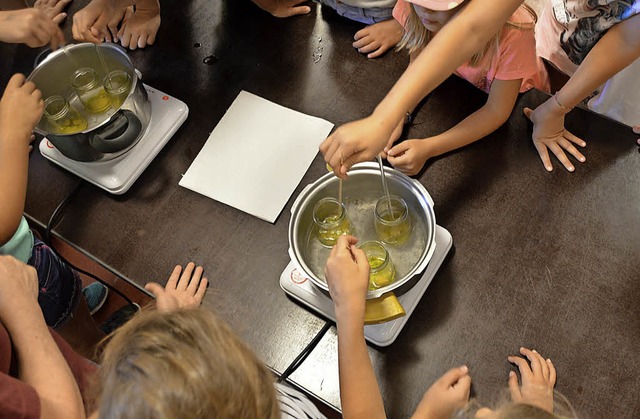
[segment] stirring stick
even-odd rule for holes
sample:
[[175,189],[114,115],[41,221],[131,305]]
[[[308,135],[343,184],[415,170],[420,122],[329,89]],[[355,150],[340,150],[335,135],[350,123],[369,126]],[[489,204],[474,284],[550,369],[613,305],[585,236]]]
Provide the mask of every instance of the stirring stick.
[[100,48],[98,44],[95,44],[96,51],[100,61],[106,73],[104,74],[108,75],[109,74],[109,70],[107,66]]
[[389,193],[385,175],[384,168],[381,156],[379,154],[377,157],[380,169],[382,181],[383,189],[387,202],[389,212],[392,220],[395,219],[392,207]]
[[[341,205],[342,205],[343,197],[343,179],[339,177],[338,197],[338,200]],[[340,164],[342,167],[343,163],[342,158],[341,156]]]

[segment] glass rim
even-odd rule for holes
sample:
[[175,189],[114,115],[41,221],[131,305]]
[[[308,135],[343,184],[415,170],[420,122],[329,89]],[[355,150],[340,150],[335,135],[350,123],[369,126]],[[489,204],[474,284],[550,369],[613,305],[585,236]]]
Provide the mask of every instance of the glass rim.
[[[122,70],[115,70],[110,72],[104,77],[103,82],[103,86],[108,93],[117,94],[121,94],[130,89],[132,79],[130,75],[126,71]],[[119,87],[115,88],[108,87],[108,84],[111,84],[111,79],[117,76],[125,76],[127,80],[128,86],[124,84],[119,85]]]
[[[92,89],[97,85],[98,75],[97,71],[90,67],[85,67],[78,69],[73,73],[72,78],[72,87],[77,90],[86,91]],[[86,74],[91,74],[92,78],[90,81],[80,84],[77,83],[77,79],[81,76],[88,75]]]
[[[59,95],[53,95],[49,97],[44,101],[44,105],[43,114],[48,118],[57,119],[65,113],[68,112],[68,107],[70,106],[67,100],[63,96]],[[55,101],[62,101],[63,105],[61,109],[57,113],[53,114],[47,111],[47,107]]]
[[402,223],[408,216],[409,212],[408,205],[404,199],[398,196],[394,195],[389,195],[389,200],[392,202],[396,202],[400,204],[402,208],[401,215],[391,221],[389,221],[384,219],[379,212],[379,205],[383,205],[384,210],[387,205],[387,197],[385,196],[380,197],[376,202],[374,210],[374,215],[379,222],[385,225],[393,226]]
[[[319,200],[314,207],[313,212],[313,219],[315,224],[319,226],[325,227],[338,226],[346,216],[346,208],[344,204],[340,202],[336,199],[331,197],[326,197]],[[317,214],[320,206],[329,203],[334,204],[340,209],[340,213],[337,220],[328,223],[318,219]]]
[[377,272],[383,270],[388,264],[391,258],[388,250],[382,241],[376,240],[368,240],[358,244],[358,248],[367,254],[367,250],[364,248],[371,246],[376,246],[384,251],[384,261],[379,267],[375,268],[370,267],[370,272]]

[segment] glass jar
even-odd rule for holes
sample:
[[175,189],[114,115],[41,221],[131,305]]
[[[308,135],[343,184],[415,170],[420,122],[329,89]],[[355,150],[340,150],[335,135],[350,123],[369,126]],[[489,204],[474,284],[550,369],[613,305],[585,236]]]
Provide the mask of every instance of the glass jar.
[[44,115],[51,127],[52,134],[73,134],[81,132],[86,129],[88,124],[86,119],[73,107],[69,103],[64,97],[57,95],[46,98],[44,105]]
[[388,199],[385,195],[377,201],[375,206],[374,225],[378,239],[387,244],[401,244],[407,241],[410,236],[412,229],[411,217],[406,203],[402,198],[392,195]]
[[313,217],[315,225],[316,235],[319,241],[326,247],[331,247],[335,245],[339,236],[351,234],[351,224],[347,216],[346,207],[335,199],[328,197],[320,200],[315,206],[313,212]]
[[131,78],[128,73],[122,70],[116,70],[109,73],[103,80],[103,85],[106,92],[110,96],[111,105],[114,109],[118,109],[128,97],[131,86]]
[[360,249],[364,251],[370,266],[369,281],[369,290],[374,290],[389,285],[395,281],[396,277],[396,272],[395,267],[387,250],[382,242],[376,241],[367,241],[359,245]]
[[87,111],[96,114],[101,113],[107,110],[111,105],[111,99],[100,82],[97,72],[91,68],[87,67],[76,70],[72,77],[72,86]]

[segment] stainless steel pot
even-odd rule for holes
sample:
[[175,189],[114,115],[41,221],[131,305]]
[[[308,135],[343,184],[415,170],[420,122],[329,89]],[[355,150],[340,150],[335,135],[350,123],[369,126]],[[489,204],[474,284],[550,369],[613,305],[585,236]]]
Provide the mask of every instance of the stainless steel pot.
[[[412,219],[413,229],[410,239],[401,246],[388,245],[386,246],[396,267],[397,280],[389,285],[367,293],[367,299],[380,297],[384,293],[395,290],[411,281],[414,276],[423,272],[435,251],[435,230],[436,224],[432,198],[422,184],[393,169],[384,167],[390,193],[402,197],[408,205]],[[306,187],[294,202],[289,227],[289,255],[295,266],[319,288],[328,291],[328,286],[324,277],[324,267],[330,251],[319,243],[315,235],[313,217],[314,206],[321,198],[338,196],[338,179],[330,172]],[[374,163],[359,163],[350,168],[348,179],[343,182],[343,194],[348,216],[354,228],[354,235],[362,242],[376,238],[374,227],[374,202],[383,195],[379,167]]]
[[[33,71],[28,78],[41,90],[44,99],[54,95],[61,95],[87,119],[88,125],[83,132],[65,135],[54,133],[52,127],[44,116],[34,130],[45,136],[62,154],[71,159],[85,162],[110,160],[124,153],[134,146],[142,137],[148,126],[151,116],[151,105],[139,75],[123,49],[113,44],[103,44],[97,45],[85,43],[67,46],[49,54]],[[93,68],[98,73],[100,82],[111,71],[120,70],[125,71],[131,79],[131,86],[128,94],[121,106],[116,109],[112,107],[100,114],[93,114],[86,112],[72,86],[71,77],[76,70],[86,67]]]

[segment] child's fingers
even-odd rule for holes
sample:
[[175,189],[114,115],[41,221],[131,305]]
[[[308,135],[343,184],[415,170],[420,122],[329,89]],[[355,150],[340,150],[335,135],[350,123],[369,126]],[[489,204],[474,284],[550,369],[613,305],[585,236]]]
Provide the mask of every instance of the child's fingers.
[[357,49],[361,53],[369,53],[376,50],[381,47],[380,41],[376,41],[374,40],[369,43],[363,47]]
[[530,120],[531,120],[531,115],[533,111],[533,110],[527,107],[526,106],[523,110],[524,115]]
[[148,283],[143,287],[150,292],[157,298],[157,296],[161,294],[164,290],[164,289],[160,284],[152,282]]
[[166,288],[171,289],[176,289],[180,276],[180,274],[182,270],[182,266],[180,265],[176,265],[173,270],[167,282],[166,287]]
[[208,279],[203,277],[199,284],[197,291],[194,296],[195,299],[200,303],[203,299],[205,294],[208,287]]
[[453,368],[446,372],[438,381],[442,384],[446,386],[447,388],[452,386],[465,376],[467,376],[469,371],[467,366],[464,365],[459,367]]
[[545,359],[536,350],[532,350],[532,351],[536,356],[538,360],[543,378],[548,381],[549,377],[549,368],[547,363]]
[[572,133],[565,129],[564,133],[564,137],[568,140],[582,147],[586,147],[586,142]]
[[530,362],[530,368],[534,375],[542,375],[542,368],[540,360],[541,357],[534,351],[530,350],[526,348],[520,348],[520,353],[525,356]]
[[19,88],[23,85],[25,81],[25,76],[22,74],[18,73],[11,77],[11,78],[7,84],[6,90]]
[[553,386],[551,387],[555,386],[556,380],[556,371],[555,367],[550,359],[547,359],[546,362],[548,366],[549,370],[549,383]]
[[547,147],[545,144],[539,141],[534,141],[534,144],[538,152],[539,156],[548,172],[551,172],[553,169],[548,152]]
[[522,400],[522,396],[520,387],[518,381],[517,375],[514,371],[510,371],[509,374],[508,385],[511,397],[513,402],[518,403]]
[[178,282],[176,289],[181,290],[186,290],[187,287],[191,279],[193,272],[195,268],[195,263],[191,262],[189,262],[183,271],[183,272]]
[[357,49],[359,49],[369,44],[372,40],[370,36],[367,35],[362,37],[356,41],[352,43],[352,46]]
[[383,46],[380,46],[377,50],[367,55],[367,58],[376,58],[381,56],[389,49]]
[[516,365],[518,367],[524,381],[525,378],[528,379],[532,376],[532,372],[526,360],[520,357],[516,356],[509,356],[508,359],[509,362]]
[[636,126],[633,127],[633,132],[637,134],[640,134],[640,125]]
[[[357,41],[365,37],[369,36],[369,26],[366,27],[356,32],[354,36],[354,40]],[[355,45],[352,46],[356,47]]]
[[579,161],[581,162],[585,162],[586,160],[585,156],[576,149],[571,142],[566,139],[560,139],[558,142],[561,147],[563,148],[572,155]]
[[573,172],[575,168],[566,155],[563,149],[555,142],[548,143],[549,148],[560,162],[561,162],[568,171]]
[[198,288],[203,272],[204,271],[202,266],[197,266],[193,274],[190,279],[188,284],[187,289],[191,294],[195,294]]

